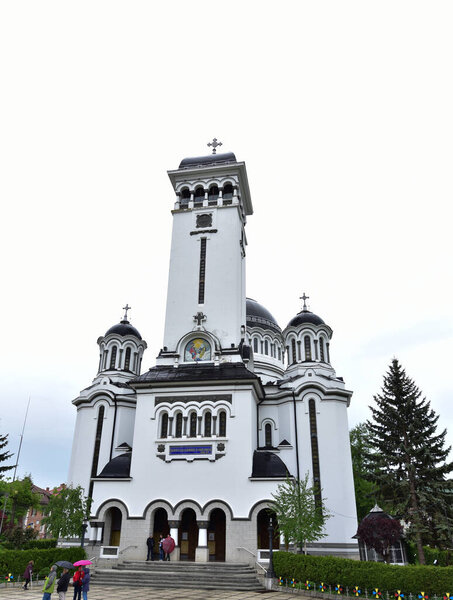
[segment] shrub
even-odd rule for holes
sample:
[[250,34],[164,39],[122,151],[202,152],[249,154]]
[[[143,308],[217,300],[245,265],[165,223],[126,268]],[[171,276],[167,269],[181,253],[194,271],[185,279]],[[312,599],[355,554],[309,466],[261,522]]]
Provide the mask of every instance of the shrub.
[[339,583],[352,589],[356,585],[369,590],[377,587],[382,591],[392,592],[399,589],[407,593],[419,594],[422,590],[427,594],[445,594],[451,587],[453,579],[453,567],[417,566],[411,565],[407,566],[389,565],[384,563],[366,562],[326,556],[318,556],[300,555],[279,551],[274,554],[274,566],[277,577],[288,579],[293,578],[297,581],[304,581],[308,580],[333,586]]
[[34,574],[43,573],[47,570],[46,576],[50,568],[56,561],[63,560],[67,560],[73,563],[87,557],[84,549],[80,547],[73,547],[71,548],[50,548],[44,549],[32,548],[28,550],[0,550],[0,580],[4,580],[5,576],[11,573],[16,580],[23,575],[26,566],[30,560],[34,560]]
[[[424,551],[426,563],[428,565],[432,565],[435,559],[437,559],[439,566],[446,566],[453,565],[453,550],[440,550],[436,548],[428,546],[424,546]],[[408,559],[410,563],[414,564],[418,564],[417,556],[417,552],[415,543],[411,542],[406,543]]]
[[[45,549],[51,548],[55,548],[57,544],[57,539],[53,539],[49,538],[50,539],[39,539],[33,540],[26,542],[22,545],[21,549],[26,550],[34,548]],[[16,549],[14,543],[10,542],[2,542],[0,550],[1,548],[11,550]]]

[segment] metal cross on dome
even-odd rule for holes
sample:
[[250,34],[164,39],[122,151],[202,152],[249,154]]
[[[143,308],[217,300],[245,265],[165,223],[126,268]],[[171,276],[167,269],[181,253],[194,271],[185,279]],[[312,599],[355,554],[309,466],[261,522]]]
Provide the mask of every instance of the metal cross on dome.
[[123,320],[127,320],[127,314],[128,310],[132,309],[131,308],[127,303],[125,307],[123,307],[123,310],[125,310],[125,314],[124,315]]
[[304,303],[303,305],[303,309],[304,311],[308,310],[307,307],[306,302],[310,297],[305,294],[305,292],[302,294],[304,295],[299,298],[302,299]]
[[203,314],[204,313],[199,311],[193,317],[194,321],[196,321],[198,327],[201,327],[202,323],[203,322],[205,321],[207,317]]
[[216,149],[218,146],[222,146],[222,142],[218,142],[217,139],[218,138],[213,138],[213,141],[208,143],[207,146],[210,147],[212,146],[212,154],[216,154]]

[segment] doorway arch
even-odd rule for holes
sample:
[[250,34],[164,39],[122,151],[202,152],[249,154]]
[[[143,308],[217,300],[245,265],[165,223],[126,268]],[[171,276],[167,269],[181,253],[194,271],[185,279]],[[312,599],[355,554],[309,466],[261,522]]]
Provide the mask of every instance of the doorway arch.
[[151,531],[153,535],[154,542],[154,546],[153,550],[155,554],[155,556],[159,556],[159,546],[160,534],[164,539],[170,532],[168,521],[168,515],[167,511],[163,508],[159,508],[155,510],[154,515],[153,523]]
[[225,561],[225,551],[226,529],[226,516],[224,511],[220,508],[216,508],[211,511],[208,527],[208,537],[209,561]]
[[257,548],[265,550],[269,548],[269,530],[268,530],[270,519],[272,519],[274,526],[274,531],[272,547],[278,550],[280,546],[280,535],[277,517],[274,511],[267,508],[260,510],[257,516]]
[[119,546],[121,537],[122,513],[120,509],[116,507],[112,507],[106,511],[106,518],[107,526],[109,526],[109,546]]
[[198,543],[198,528],[195,511],[191,508],[187,508],[182,512],[178,535],[180,550],[180,560],[195,561],[195,554]]

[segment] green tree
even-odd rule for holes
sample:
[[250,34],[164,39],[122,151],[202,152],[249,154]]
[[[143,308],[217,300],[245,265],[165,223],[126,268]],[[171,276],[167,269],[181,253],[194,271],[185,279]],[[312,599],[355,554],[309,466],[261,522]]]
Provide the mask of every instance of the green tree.
[[[2,463],[10,459],[14,455],[6,450],[2,451],[8,444],[8,434],[4,435],[0,435],[0,463]],[[0,479],[3,479],[3,475],[8,471],[15,467],[14,465],[6,466],[0,464],[0,475]]]
[[399,521],[390,517],[384,513],[376,515],[372,518],[366,518],[359,524],[357,532],[357,537],[369,547],[373,548],[384,558],[385,562],[389,563],[391,558],[391,547],[402,538],[403,528]]
[[302,480],[287,478],[285,483],[279,485],[276,494],[272,494],[274,500],[273,509],[277,516],[280,531],[288,543],[293,543],[306,550],[306,542],[314,542],[327,535],[324,531],[324,524],[330,516],[322,500],[318,501],[321,495],[316,487],[309,484],[309,477],[308,472]]
[[372,454],[372,446],[370,442],[370,435],[366,423],[360,423],[350,430],[350,438],[352,462],[356,503],[358,520],[361,521],[369,512],[373,508],[378,490],[376,483],[372,480],[373,466],[368,457]]
[[0,481],[0,492],[6,500],[5,511],[8,516],[7,518],[8,522],[11,527],[17,524],[26,514],[29,508],[38,508],[40,503],[40,495],[33,491],[33,483],[30,475],[26,475],[23,479],[10,482],[4,481]]
[[53,493],[50,499],[46,510],[47,514],[41,521],[47,525],[47,529],[57,538],[77,537],[81,535],[82,524],[84,519],[89,516],[91,505],[91,499],[85,496],[83,488],[80,486],[73,488],[71,485],[58,492]]
[[432,528],[440,534],[451,524],[451,484],[446,478],[453,469],[453,463],[447,463],[450,448],[444,448],[446,431],[436,434],[438,418],[415,384],[406,374],[397,359],[393,359],[388,372],[385,376],[381,394],[374,396],[375,406],[370,407],[373,419],[366,421],[373,451],[366,456],[374,465],[371,479],[377,482],[380,494],[391,513],[405,520],[410,525],[409,536],[413,537],[416,544],[419,562],[425,564],[423,542],[428,539]]

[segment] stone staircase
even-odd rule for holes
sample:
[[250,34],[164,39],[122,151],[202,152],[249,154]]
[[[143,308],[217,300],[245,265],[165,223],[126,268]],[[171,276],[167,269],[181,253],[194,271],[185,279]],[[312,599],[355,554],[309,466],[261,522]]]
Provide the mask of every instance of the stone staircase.
[[138,587],[149,587],[165,589],[172,588],[200,589],[211,590],[219,589],[243,591],[264,591],[264,587],[260,583],[256,573],[252,566],[242,563],[199,563],[183,561],[179,562],[151,561],[125,561],[112,568],[96,568],[91,580],[94,585]]

